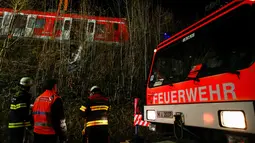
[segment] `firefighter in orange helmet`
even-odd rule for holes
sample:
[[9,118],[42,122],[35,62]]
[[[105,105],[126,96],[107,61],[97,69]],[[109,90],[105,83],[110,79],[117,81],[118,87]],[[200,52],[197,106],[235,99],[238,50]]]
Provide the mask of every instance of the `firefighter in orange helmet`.
[[67,142],[67,128],[65,120],[64,112],[63,107],[63,103],[61,98],[58,94],[57,89],[57,81],[53,79],[46,80],[44,84],[44,92],[35,100],[34,105],[32,111],[33,111],[34,131],[34,143],[56,143],[57,141],[58,136],[61,143],[66,142]]
[[108,115],[109,107],[108,98],[106,98],[101,90],[98,86],[93,86],[90,90],[90,94],[89,99],[86,105],[80,107],[81,116],[85,119],[84,128],[82,132],[84,141],[82,142],[93,143],[107,143],[109,142],[108,125]]

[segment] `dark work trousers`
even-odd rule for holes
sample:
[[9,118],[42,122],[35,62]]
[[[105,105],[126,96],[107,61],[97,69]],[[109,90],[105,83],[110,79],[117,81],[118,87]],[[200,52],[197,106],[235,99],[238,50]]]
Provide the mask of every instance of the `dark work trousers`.
[[34,143],[57,143],[57,138],[58,140],[57,135],[45,135],[34,133]]
[[82,143],[88,143],[88,142],[87,139],[88,141],[87,135],[83,135],[82,139]]
[[[86,130],[84,138],[83,136],[83,140],[84,142],[82,143],[109,143],[109,137],[108,130],[108,126],[104,125],[100,126],[95,126],[87,127]],[[86,140],[87,137],[87,142]]]
[[23,143],[24,129],[24,127],[20,127],[22,128],[10,128],[9,131],[10,137],[9,135],[10,139],[10,143]]

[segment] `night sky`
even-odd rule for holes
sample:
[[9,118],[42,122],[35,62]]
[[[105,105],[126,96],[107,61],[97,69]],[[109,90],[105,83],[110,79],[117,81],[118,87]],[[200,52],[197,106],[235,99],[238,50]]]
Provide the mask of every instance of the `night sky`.
[[[209,2],[222,1],[226,1],[224,0],[149,0],[153,2],[153,6],[155,9],[158,5],[168,10],[173,12],[174,17],[174,21],[180,21],[182,25],[178,25],[176,28],[177,31],[170,31],[174,33],[188,26],[205,16],[205,6],[209,4],[211,3]],[[96,6],[107,10],[105,15],[102,15],[101,12],[95,13],[96,17],[97,16],[118,17],[125,17],[125,12],[124,7],[125,9],[125,4],[126,3],[122,2],[126,0],[89,0],[90,6]],[[80,3],[83,0],[71,0],[69,5],[73,12],[75,11],[79,11]],[[119,8],[120,7],[116,6],[116,1],[118,1],[120,4],[124,12],[123,11],[120,15],[119,12]],[[129,2],[133,0],[127,0]]]
[[[159,5],[173,12],[175,19],[183,21],[185,23],[189,23],[189,24],[203,17],[204,17],[205,6],[209,4],[210,2],[215,1],[220,1],[218,0],[151,0],[153,3],[153,7],[156,7],[156,5]],[[125,6],[124,0],[90,0],[87,2],[91,3],[89,5],[93,7],[99,7],[106,10],[106,14],[102,16],[101,12],[97,12],[95,14],[97,17],[100,13],[100,16],[119,17],[125,17],[125,9],[120,15],[118,11],[119,9],[117,5],[116,7],[116,1],[117,1],[123,6],[123,10]],[[78,12],[80,7],[80,2],[83,0],[69,0],[69,9],[71,9],[72,13]],[[51,4],[47,5],[55,5],[57,4],[52,4],[53,1],[51,1]],[[219,0],[222,1],[227,1],[225,0]],[[127,1],[131,1],[133,0],[129,0]]]
[[[210,3],[210,1],[216,1],[214,0],[150,0],[153,1],[154,5],[159,5],[172,11],[179,17],[183,17],[184,18],[188,17],[192,17],[198,13],[203,13],[204,11],[205,5]],[[91,0],[91,4],[92,2],[94,6],[95,5],[105,9],[109,9],[109,8],[117,13],[117,9],[116,7],[111,0]],[[71,0],[73,10],[74,9],[79,9],[79,4],[81,0]],[[123,6],[125,4],[121,1],[123,0],[118,0]],[[108,13],[108,14],[110,17],[112,13]],[[118,15],[114,13],[113,16]]]
[[205,6],[209,4],[211,2],[216,0],[154,0],[156,4],[157,3],[159,4],[163,7],[168,9],[172,11],[176,19],[181,20],[188,23],[197,19],[197,18],[199,19],[202,17],[204,17]]

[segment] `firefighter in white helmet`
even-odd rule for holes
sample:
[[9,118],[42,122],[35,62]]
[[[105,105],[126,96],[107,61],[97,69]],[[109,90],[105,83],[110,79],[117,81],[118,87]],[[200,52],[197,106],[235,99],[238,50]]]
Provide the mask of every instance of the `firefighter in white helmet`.
[[80,108],[81,116],[85,119],[84,128],[82,132],[83,136],[83,143],[85,142],[90,143],[107,143],[109,142],[108,125],[108,115],[109,107],[108,98],[106,98],[101,90],[98,86],[92,86],[89,92],[90,96],[88,101],[85,106],[81,106]]
[[31,116],[29,115],[30,105],[31,95],[29,92],[30,88],[33,84],[33,82],[32,78],[28,77],[25,77],[21,78],[15,92],[16,92],[13,96],[12,94],[11,100],[9,116],[9,121],[8,125],[10,136],[10,143],[22,143],[23,141],[23,137],[25,129],[25,127],[31,127],[31,123],[30,122]]

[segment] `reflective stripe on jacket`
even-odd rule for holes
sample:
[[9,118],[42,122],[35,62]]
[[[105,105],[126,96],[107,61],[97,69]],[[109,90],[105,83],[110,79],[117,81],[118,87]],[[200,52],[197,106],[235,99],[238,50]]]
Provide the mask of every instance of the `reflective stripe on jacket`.
[[108,120],[93,120],[95,121],[90,121],[86,123],[86,127],[94,126],[103,125],[108,125]]
[[26,108],[27,107],[26,103],[21,103],[17,104],[11,104],[10,109],[15,110],[22,108]]
[[[31,126],[31,124],[28,120],[27,122],[14,122],[16,123],[9,122],[8,127],[9,128],[15,128],[26,127]],[[18,104],[12,104],[10,105],[10,109],[15,111],[22,108],[27,108],[27,107],[26,103],[20,103]]]
[[17,122],[15,123],[10,123],[8,124],[8,128],[15,128],[26,127],[31,126],[31,123],[29,122]]
[[34,103],[33,110],[34,128],[34,132],[40,134],[50,134],[48,135],[56,134],[56,133],[52,125],[51,111],[51,107],[55,100],[59,98],[55,93],[49,90],[46,90],[45,92],[38,97],[37,98]]

